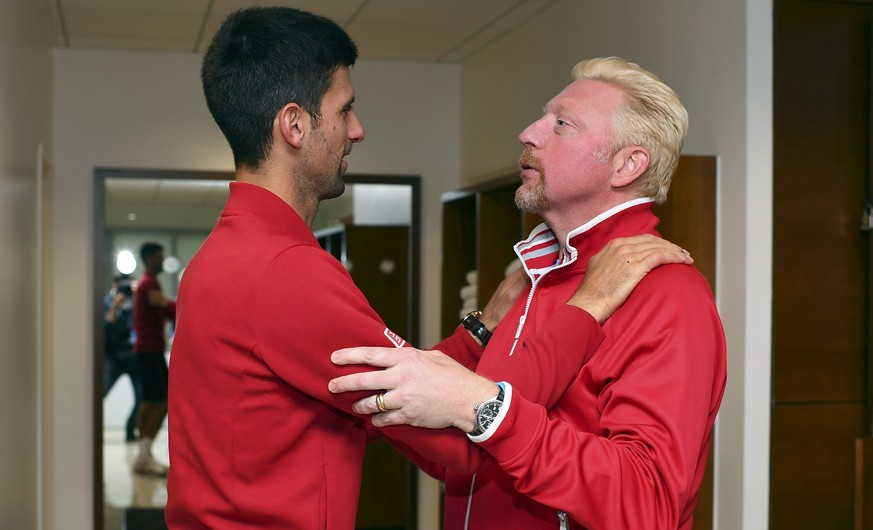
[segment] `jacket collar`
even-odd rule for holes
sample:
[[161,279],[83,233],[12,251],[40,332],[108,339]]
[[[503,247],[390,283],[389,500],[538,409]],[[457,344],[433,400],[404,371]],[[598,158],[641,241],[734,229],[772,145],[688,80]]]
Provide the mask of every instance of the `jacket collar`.
[[275,233],[292,235],[314,244],[318,244],[313,232],[294,209],[278,196],[269,190],[258,185],[235,181],[231,181],[230,186],[229,196],[221,215],[222,219],[239,215],[253,216],[263,223],[268,233]]
[[640,198],[620,204],[606,211],[570,232],[562,250],[555,234],[545,223],[540,224],[531,233],[527,239],[516,244],[515,250],[532,280],[536,280],[553,269],[562,268],[580,261],[583,266],[587,264],[588,260],[609,241],[615,238],[645,233],[656,233],[655,228],[658,222],[652,211],[654,200],[650,198]]

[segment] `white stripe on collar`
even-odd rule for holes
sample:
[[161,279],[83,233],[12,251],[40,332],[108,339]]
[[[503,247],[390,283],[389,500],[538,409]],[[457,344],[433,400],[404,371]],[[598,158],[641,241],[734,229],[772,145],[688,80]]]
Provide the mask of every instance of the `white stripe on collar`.
[[571,238],[579,234],[586,232],[598,224],[620,212],[635,206],[642,204],[654,202],[656,199],[649,197],[642,197],[618,205],[600,214],[583,225],[569,232],[565,244],[565,248],[572,248],[569,243]]

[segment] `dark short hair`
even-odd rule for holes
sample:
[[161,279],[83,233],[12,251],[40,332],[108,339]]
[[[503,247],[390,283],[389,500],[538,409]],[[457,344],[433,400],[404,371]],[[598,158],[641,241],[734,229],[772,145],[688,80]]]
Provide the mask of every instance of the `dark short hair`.
[[201,77],[208,108],[231,146],[235,165],[258,169],[266,159],[272,146],[272,125],[276,113],[289,102],[296,102],[310,114],[315,126],[319,124],[321,100],[331,85],[335,71],[340,67],[353,65],[358,57],[357,47],[345,31],[333,21],[318,15],[288,7],[254,7],[233,12],[224,22],[214,37],[203,59]]
[[153,242],[147,242],[143,243],[140,249],[140,256],[145,264],[149,257],[163,251],[163,246],[157,243]]

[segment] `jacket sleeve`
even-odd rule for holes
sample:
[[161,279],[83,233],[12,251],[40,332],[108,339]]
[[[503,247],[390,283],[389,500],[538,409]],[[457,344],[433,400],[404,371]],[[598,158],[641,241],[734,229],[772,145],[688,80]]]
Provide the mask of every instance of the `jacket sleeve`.
[[[327,390],[327,381],[341,375],[375,369],[361,365],[337,366],[330,361],[330,354],[337,349],[356,346],[405,346],[406,342],[388,330],[341,265],[320,249],[295,247],[274,261],[265,275],[265,282],[257,295],[260,310],[270,318],[261,319],[256,330],[257,342],[256,351],[278,376],[302,392],[347,413],[355,401],[373,394],[368,391],[333,394]],[[602,339],[597,323],[582,310],[572,311],[544,327],[535,340],[528,340],[522,347],[528,349],[530,358],[549,359],[556,348],[575,355],[561,356],[560,363],[551,363],[541,377],[530,377],[538,367],[532,362],[511,362],[492,376],[495,380],[518,381],[522,388],[537,397],[550,395],[562,384],[578,371],[578,365]],[[403,426],[383,428],[383,435],[406,446],[404,452],[417,464],[439,475],[441,466],[461,473],[472,473],[491,462],[491,457],[459,430],[452,428],[434,430]],[[461,329],[443,343],[455,356],[470,362],[475,355],[471,344],[479,345]],[[567,319],[576,322],[572,329],[587,329],[589,332],[566,333]],[[305,308],[289,305],[289,300],[306,300]],[[575,370],[560,370],[561,362],[576,364]],[[286,278],[284,282],[269,282],[268,278]]]
[[[522,340],[518,354],[507,356],[491,377],[496,381],[512,381],[516,392],[522,393],[530,400],[550,408],[554,405],[586,361],[591,357],[603,340],[604,334],[598,322],[587,311],[565,304],[558,307],[542,330],[534,336]],[[479,344],[462,326],[458,326],[453,334],[432,348],[441,351],[470,370],[475,371],[483,350]],[[512,328],[512,323],[507,322],[506,327]],[[540,377],[529,377],[537,373]]]
[[337,366],[329,359],[334,350],[356,346],[378,346],[399,347],[407,345],[404,340],[387,328],[339,262],[318,247],[298,246],[289,249],[275,259],[265,271],[258,292],[252,294],[260,317],[255,320],[253,334],[255,338],[253,354],[259,356],[277,376],[296,389],[319,401],[349,414],[354,401],[373,394],[369,392],[330,393],[327,382],[338,376],[375,369],[367,366]]
[[454,333],[430,349],[441,351],[469,370],[474,372],[483,351],[483,347],[460,325],[455,328]]
[[[695,270],[664,266],[647,277],[619,311],[605,325],[609,340],[590,363],[553,412],[521,395],[514,395],[505,417],[492,436],[480,444],[513,479],[517,491],[568,515],[585,527],[603,529],[646,528],[675,530],[686,515],[681,512],[695,496],[701,480],[699,460],[706,458],[709,435],[724,389],[726,352],[722,327],[709,288]],[[583,430],[564,420],[573,413],[573,399],[580,386],[596,395],[599,423]],[[689,272],[700,278],[688,282]]]
[[562,303],[550,317],[545,325],[535,336],[522,339],[519,350],[508,356],[487,375],[496,381],[506,381],[512,384],[515,392],[522,395],[528,400],[550,409],[555,405],[583,366],[597,350],[604,338],[603,330],[597,321],[587,311]]
[[[591,357],[603,340],[604,335],[599,325],[593,317],[585,311],[571,306],[561,305],[537,335],[524,341],[521,350],[487,374],[493,381],[509,381],[516,393],[524,393],[530,403],[538,403],[546,409],[551,407],[564,392],[585,361]],[[430,430],[406,426],[391,426],[383,429],[387,437],[398,442],[395,447],[422,469],[438,479],[444,475],[446,467],[455,473],[474,474],[484,466],[492,463],[493,459],[476,444],[471,443],[465,434],[454,428]]]

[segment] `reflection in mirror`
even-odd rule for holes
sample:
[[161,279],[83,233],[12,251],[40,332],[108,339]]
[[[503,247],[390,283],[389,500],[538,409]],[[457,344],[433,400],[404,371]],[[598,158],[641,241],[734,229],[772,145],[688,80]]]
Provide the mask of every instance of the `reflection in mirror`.
[[[174,299],[186,266],[213,227],[227,198],[232,173],[218,172],[150,171],[99,169],[95,171],[95,267],[94,319],[95,369],[94,410],[95,442],[95,518],[98,528],[117,530],[123,528],[161,528],[166,500],[166,479],[132,475],[131,468],[136,452],[135,443],[126,441],[129,419],[135,404],[133,384],[123,372],[116,379],[104,362],[109,356],[104,339],[105,300],[113,287],[113,277],[126,273],[134,283],[144,272],[138,248],[146,241],[158,242],[164,249],[164,271],[157,277],[165,294]],[[420,191],[418,177],[368,177],[348,175],[345,193],[339,198],[323,202],[312,227],[323,246],[344,263],[372,305],[392,329],[412,342],[417,338],[418,303]],[[414,474],[412,468],[385,446],[372,451],[382,467],[393,467],[396,475],[385,483],[369,487],[395,499],[398,526],[408,526],[414,515]],[[167,462],[166,428],[161,429],[152,451],[158,460]],[[368,501],[362,497],[360,518],[366,526]],[[166,335],[172,338],[173,324],[167,324]],[[375,514],[383,521],[386,514]]]
[[[229,173],[224,179],[106,177],[103,181],[103,226],[98,231],[102,243],[101,262],[103,273],[99,281],[95,281],[104,296],[100,299],[101,319],[114,319],[103,329],[102,388],[95,388],[95,396],[102,395],[102,474],[103,494],[103,529],[166,527],[149,525],[149,521],[162,522],[162,509],[166,502],[166,480],[162,477],[133,474],[131,468],[138,451],[136,440],[136,394],[130,372],[135,366],[131,349],[131,323],[132,292],[145,269],[139,253],[142,243],[153,242],[162,246],[164,254],[163,270],[157,278],[165,295],[174,300],[184,268],[214,225],[226,200],[229,191]],[[166,419],[153,444],[152,453],[158,462],[168,462]],[[120,293],[125,299],[116,311],[112,311],[112,302]],[[167,322],[165,336],[172,338],[173,322]],[[123,293],[122,285],[128,286],[128,294]]]

